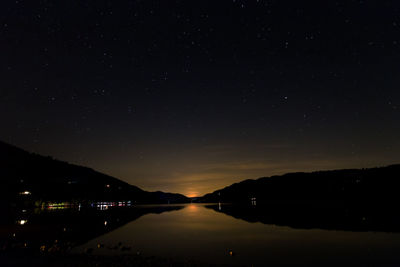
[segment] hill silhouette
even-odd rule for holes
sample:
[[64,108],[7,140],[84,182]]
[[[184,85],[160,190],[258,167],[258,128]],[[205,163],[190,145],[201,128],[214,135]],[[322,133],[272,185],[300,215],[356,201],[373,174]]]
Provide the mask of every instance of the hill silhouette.
[[[366,169],[356,169],[314,172],[310,173],[292,173],[283,175],[243,181],[206,195],[200,198],[199,202],[212,203],[219,202],[220,204],[206,206],[216,211],[250,222],[258,222],[304,229],[316,228],[331,230],[366,231],[400,232],[400,216],[398,211],[400,176],[400,164],[386,167]],[[220,203],[230,203],[225,205]]]
[[[180,194],[176,194],[160,192],[148,192],[113,177],[101,173],[89,168],[71,164],[51,158],[28,152],[16,147],[0,141],[0,198],[7,201],[17,201],[22,198],[31,202],[40,200],[42,201],[59,200],[70,201],[77,200],[81,201],[90,200],[114,200],[112,201],[125,200],[144,204],[159,203],[181,203],[190,202],[190,199]],[[26,195],[22,194],[26,191]]]
[[268,204],[275,201],[282,202],[288,201],[292,203],[295,201],[313,201],[315,200],[335,202],[369,202],[373,203],[385,201],[389,204],[393,201],[397,202],[399,200],[400,178],[400,165],[390,165],[392,166],[364,169],[353,169],[326,171],[320,171],[308,173],[291,173],[279,176],[265,177],[254,180],[247,180],[233,184],[224,188],[203,196],[198,201],[203,202],[245,203],[258,205],[263,204]]

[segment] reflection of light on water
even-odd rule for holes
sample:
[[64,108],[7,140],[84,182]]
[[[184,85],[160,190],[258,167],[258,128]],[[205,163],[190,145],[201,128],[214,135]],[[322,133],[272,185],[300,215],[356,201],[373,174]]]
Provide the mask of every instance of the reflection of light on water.
[[25,225],[28,221],[29,220],[20,220],[16,222],[20,225]]
[[219,211],[223,210],[222,209],[221,204],[219,201],[218,206]]
[[187,205],[189,206],[187,207],[190,212],[197,212],[198,210],[198,206],[197,206],[194,204],[189,204],[191,205]]

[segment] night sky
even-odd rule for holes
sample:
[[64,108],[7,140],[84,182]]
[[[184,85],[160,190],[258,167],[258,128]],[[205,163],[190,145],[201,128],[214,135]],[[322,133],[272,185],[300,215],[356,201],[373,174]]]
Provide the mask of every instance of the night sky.
[[186,0],[118,0],[23,0],[11,1],[1,0],[0,8],[0,139],[27,150],[99,170],[147,190],[177,192],[192,196],[201,195],[242,180],[296,171],[380,166],[400,162],[400,1],[370,0],[307,1],[291,0],[204,0],[200,1]]

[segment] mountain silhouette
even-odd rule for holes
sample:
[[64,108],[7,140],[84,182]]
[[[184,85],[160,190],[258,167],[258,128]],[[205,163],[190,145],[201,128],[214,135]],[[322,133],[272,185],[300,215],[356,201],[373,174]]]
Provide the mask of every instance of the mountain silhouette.
[[[198,201],[206,203],[219,203],[221,204],[206,206],[212,209],[249,222],[258,222],[304,229],[314,228],[332,230],[367,231],[400,232],[400,216],[398,209],[400,182],[400,164],[380,168],[321,171],[309,173],[294,173],[240,182],[201,197]],[[231,203],[225,205],[221,203]]]
[[69,201],[124,200],[140,204],[183,203],[190,202],[190,199],[180,194],[167,193],[161,192],[148,192],[113,177],[101,173],[89,168],[76,165],[28,152],[16,147],[0,141],[0,198],[7,201],[16,202],[23,200],[27,202],[61,200]]
[[268,204],[272,201],[277,201],[281,202],[288,201],[312,201],[317,200],[343,202],[341,201],[364,202],[378,202],[385,201],[387,202],[399,200],[400,178],[400,165],[390,165],[392,166],[364,169],[353,169],[326,171],[319,171],[308,173],[291,173],[279,176],[265,177],[254,180],[246,180],[205,195],[198,200],[201,202],[206,202],[210,203],[215,202],[238,203]]

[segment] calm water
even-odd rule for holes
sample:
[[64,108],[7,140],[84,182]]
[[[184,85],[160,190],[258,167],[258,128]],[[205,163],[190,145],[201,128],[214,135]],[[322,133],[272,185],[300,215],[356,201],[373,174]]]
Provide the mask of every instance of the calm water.
[[[232,265],[263,266],[271,264],[332,265],[385,266],[400,266],[400,234],[394,233],[358,232],[326,230],[304,230],[287,227],[247,222],[216,211],[200,204],[188,204],[158,214],[143,212],[143,216],[73,249],[72,252],[80,252],[87,248],[94,248],[94,253],[107,254],[116,252],[110,248],[117,246],[120,242],[131,250],[123,253],[139,253],[145,256],[158,256],[180,260],[192,260],[207,263],[219,263]],[[104,244],[104,248],[97,248],[97,244]],[[140,209],[149,209],[148,206]],[[106,227],[109,222],[104,222]],[[231,257],[230,251],[234,252]]]

